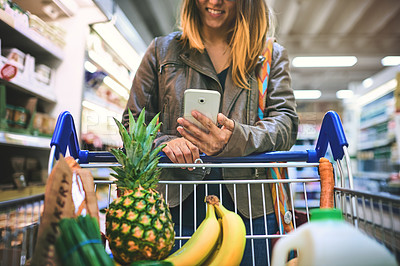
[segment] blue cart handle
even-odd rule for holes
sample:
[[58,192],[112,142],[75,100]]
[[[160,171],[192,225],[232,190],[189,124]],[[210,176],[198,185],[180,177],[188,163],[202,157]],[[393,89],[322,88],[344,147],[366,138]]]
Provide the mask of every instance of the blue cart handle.
[[343,159],[344,153],[344,146],[348,147],[348,144],[343,128],[339,115],[335,111],[330,111],[325,114],[323,119],[320,131],[315,150],[309,151],[309,158],[307,162],[318,162],[320,158],[325,156],[327,150],[328,144],[330,145],[333,157],[335,161]]
[[[282,161],[300,162],[317,163],[321,157],[324,157],[329,143],[331,147],[332,153],[335,160],[342,159],[344,155],[343,146],[348,146],[347,142],[340,119],[337,113],[333,111],[328,111],[324,117],[315,150],[297,151],[284,151],[268,152],[250,155],[242,157],[214,157],[201,154],[200,157],[204,163],[252,163]],[[84,164],[91,162],[116,162],[115,156],[108,152],[92,152],[85,150],[80,150],[72,115],[67,110],[59,115],[53,136],[50,145],[56,147],[55,158],[59,159],[60,152],[64,157],[68,146],[70,155],[79,160],[79,163]],[[160,153],[161,157],[160,162],[165,163],[171,161],[162,153]]]
[[52,138],[50,144],[51,147],[56,146],[55,153],[55,157],[58,161],[59,157],[59,154],[65,155],[68,147],[70,155],[76,159],[81,157],[82,152],[79,147],[76,130],[73,118],[70,112],[64,111],[59,115]]

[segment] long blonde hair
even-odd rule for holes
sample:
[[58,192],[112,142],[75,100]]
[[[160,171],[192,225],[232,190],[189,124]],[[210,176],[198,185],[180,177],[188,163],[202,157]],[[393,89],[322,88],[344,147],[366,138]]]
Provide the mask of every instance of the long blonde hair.
[[[249,88],[249,84],[248,79],[251,72],[255,67],[258,60],[258,56],[261,55],[265,46],[267,35],[273,35],[273,23],[272,14],[265,1],[266,0],[236,0],[236,20],[232,31],[228,33],[228,43],[231,48],[231,55],[232,77],[235,84],[244,88]],[[180,17],[180,27],[182,31],[182,41],[190,47],[203,52],[205,48],[201,36],[201,19],[196,4],[196,0],[183,0]]]

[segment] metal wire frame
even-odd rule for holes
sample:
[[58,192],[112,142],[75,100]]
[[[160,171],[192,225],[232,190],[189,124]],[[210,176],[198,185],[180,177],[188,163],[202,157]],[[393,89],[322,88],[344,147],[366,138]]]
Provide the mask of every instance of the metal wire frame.
[[[373,237],[387,246],[399,257],[400,237],[400,217],[399,219],[400,201],[398,197],[380,196],[369,193],[354,190],[352,174],[347,147],[344,146],[344,160],[337,160],[334,165],[335,173],[335,206],[341,210],[348,221],[361,230],[365,231]],[[0,214],[7,223],[1,234],[1,245],[6,246],[12,237],[18,236],[23,239],[21,247],[17,247],[22,251],[17,256],[3,249],[1,264],[8,266],[11,258],[11,265],[25,265],[26,259],[30,257],[34,249],[34,231],[29,228],[40,224],[40,210],[43,206],[44,194],[15,201],[0,202]],[[168,188],[172,185],[178,185],[180,193],[180,202],[182,202],[182,192],[184,186],[193,186],[195,194],[197,185],[204,185],[206,196],[208,192],[208,186],[219,185],[220,199],[223,205],[225,199],[222,197],[222,185],[232,185],[234,193],[234,211],[238,213],[236,192],[238,184],[247,186],[247,196],[249,200],[249,208],[250,218],[252,218],[251,203],[251,186],[257,185],[261,186],[264,226],[265,232],[267,232],[267,204],[264,198],[266,187],[283,183],[290,184],[290,201],[294,207],[295,193],[303,195],[305,203],[304,208],[309,221],[309,205],[306,183],[319,182],[319,178],[308,178],[304,179],[296,179],[274,180],[269,179],[247,180],[167,181],[159,181],[165,185],[165,195],[168,195]],[[294,162],[287,163],[233,163],[211,164],[158,164],[163,168],[200,167],[205,168],[243,168],[300,167],[317,167],[317,164]],[[246,237],[251,244],[253,265],[257,265],[254,256],[255,240],[266,240],[266,259],[268,266],[270,262],[269,253],[269,239],[274,239],[286,236],[281,232],[275,235],[261,234],[254,234],[252,219],[250,219],[250,227]],[[95,187],[96,191],[101,186],[106,186],[107,194],[106,204],[100,208],[108,208],[109,204],[113,199],[112,194],[112,188],[115,184],[113,180],[95,180]],[[88,164],[81,164],[81,168],[106,168],[119,165],[114,163],[92,163]],[[180,245],[191,236],[181,234],[183,229],[179,228],[176,239]],[[19,228],[17,221],[21,218],[26,226]],[[194,214],[197,210],[196,194],[193,201]],[[181,220],[184,214],[181,207],[179,214]],[[296,193],[294,186],[302,187]],[[15,231],[5,230],[12,227]],[[16,219],[11,223],[13,215]],[[295,213],[293,208],[292,212],[293,218]],[[295,231],[297,226],[294,220]],[[344,167],[342,161],[346,163]],[[197,224],[195,215],[194,219]]]
[[[204,185],[205,195],[208,195],[209,186],[214,185],[219,186],[219,196],[222,204],[224,204],[224,198],[222,197],[222,186],[227,185],[232,185],[234,193],[233,197],[234,207],[234,212],[238,213],[237,203],[238,199],[236,193],[238,184],[247,186],[247,196],[249,200],[249,221],[250,223],[249,230],[246,235],[246,239],[250,241],[253,265],[256,265],[254,253],[255,251],[255,240],[265,240],[266,244],[265,261],[262,263],[270,265],[269,239],[273,239],[280,238],[285,236],[281,230],[279,234],[267,235],[269,234],[254,234],[252,219],[253,217],[251,207],[251,185],[257,185],[261,186],[261,194],[263,209],[264,231],[268,232],[267,223],[267,204],[265,201],[266,186],[274,185],[277,187],[279,183],[289,184],[290,188],[290,200],[293,207],[294,205],[294,184],[300,184],[302,190],[297,192],[303,194],[306,203],[305,206],[305,211],[309,221],[309,208],[307,202],[307,193],[306,184],[312,182],[319,182],[320,180],[316,178],[306,178],[304,179],[289,179],[275,180],[269,179],[247,180],[218,180],[196,181],[167,181],[161,180],[160,183],[165,185],[165,200],[168,201],[168,192],[169,186],[174,185],[179,186],[179,197],[180,201],[179,208],[179,226],[175,238],[179,247],[185,242],[182,241],[189,239],[191,235],[183,235],[182,230],[182,217],[185,215],[182,206],[183,199],[182,194],[184,186],[193,186],[194,193],[197,193],[196,187],[199,185]],[[107,206],[112,199],[110,191],[114,182],[111,180],[102,180],[100,181],[95,181],[95,189],[97,190],[98,186],[103,185],[108,186],[107,202]],[[196,199],[196,194],[194,194],[193,208],[194,212],[194,226],[193,231],[196,231],[197,218],[196,216],[198,204],[205,204],[203,203],[198,203]],[[169,165],[163,165],[160,167],[167,167],[171,166],[176,167],[191,167],[191,165]],[[262,166],[275,167],[283,164],[267,163],[266,164],[262,164]],[[300,163],[301,166],[306,167],[314,167],[319,164],[304,164]],[[239,167],[248,166],[248,164],[236,164],[235,167]],[[291,167],[298,167],[299,163],[290,164]],[[295,207],[292,210],[292,217],[295,217]],[[221,165],[206,165],[212,167],[220,167]],[[297,226],[294,221],[294,226],[296,231]],[[279,223],[283,223],[282,222],[279,216]],[[277,200],[279,203],[279,194]],[[202,164],[201,167],[206,166]],[[288,165],[286,162],[284,165]]]

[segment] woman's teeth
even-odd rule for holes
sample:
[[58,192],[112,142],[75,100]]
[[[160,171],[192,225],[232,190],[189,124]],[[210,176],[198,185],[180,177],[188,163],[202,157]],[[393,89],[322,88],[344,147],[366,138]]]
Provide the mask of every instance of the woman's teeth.
[[223,12],[219,10],[209,9],[208,8],[208,12],[212,13],[213,14],[220,14]]

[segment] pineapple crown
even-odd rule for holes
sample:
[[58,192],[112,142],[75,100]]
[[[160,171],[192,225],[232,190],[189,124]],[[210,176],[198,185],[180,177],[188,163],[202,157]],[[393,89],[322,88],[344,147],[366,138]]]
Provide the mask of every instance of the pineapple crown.
[[128,108],[129,118],[129,129],[127,130],[119,120],[113,118],[119,129],[119,133],[122,139],[125,152],[120,149],[112,149],[111,152],[115,157],[121,166],[110,167],[116,172],[110,174],[117,179],[116,183],[119,189],[135,189],[140,186],[146,189],[155,188],[158,182],[159,175],[161,174],[161,169],[157,166],[160,158],[159,153],[166,145],[163,145],[153,148],[153,142],[162,123],[157,123],[159,115],[158,113],[147,126],[145,123],[145,109],[143,108],[136,122],[132,113]]

